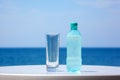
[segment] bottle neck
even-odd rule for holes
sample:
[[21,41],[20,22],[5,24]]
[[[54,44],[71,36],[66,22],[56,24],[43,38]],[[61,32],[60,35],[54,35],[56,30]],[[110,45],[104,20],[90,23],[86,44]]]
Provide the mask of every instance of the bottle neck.
[[77,26],[71,26],[71,30],[77,30]]

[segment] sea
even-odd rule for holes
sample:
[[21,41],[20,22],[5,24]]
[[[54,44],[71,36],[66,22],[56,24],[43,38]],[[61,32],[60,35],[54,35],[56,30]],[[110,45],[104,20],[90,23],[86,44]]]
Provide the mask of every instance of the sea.
[[[23,65],[45,65],[46,63],[46,50],[43,46],[43,48],[0,48],[0,66],[6,66]],[[113,66],[120,66],[120,48],[82,48],[82,64],[85,65],[96,65]],[[64,48],[60,48],[59,53],[59,64],[64,64],[65,66],[66,62],[66,48],[62,47]]]

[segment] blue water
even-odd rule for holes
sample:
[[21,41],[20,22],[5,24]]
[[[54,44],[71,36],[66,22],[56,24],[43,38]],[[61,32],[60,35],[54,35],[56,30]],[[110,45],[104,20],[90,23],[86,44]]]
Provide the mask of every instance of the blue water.
[[[0,66],[4,66],[19,65],[34,65],[45,64],[46,56],[45,48],[0,48]],[[99,65],[114,66],[120,66],[120,48],[83,48],[82,51],[82,56],[83,62],[81,62],[85,65]],[[60,61],[59,59],[60,64],[66,64],[66,48],[60,48]]]

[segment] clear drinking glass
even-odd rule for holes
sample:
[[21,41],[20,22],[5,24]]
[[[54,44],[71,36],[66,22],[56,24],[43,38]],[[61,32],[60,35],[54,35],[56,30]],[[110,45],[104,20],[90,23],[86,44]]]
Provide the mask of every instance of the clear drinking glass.
[[46,63],[47,71],[53,71],[58,67],[59,63],[59,34],[47,34],[46,37]]

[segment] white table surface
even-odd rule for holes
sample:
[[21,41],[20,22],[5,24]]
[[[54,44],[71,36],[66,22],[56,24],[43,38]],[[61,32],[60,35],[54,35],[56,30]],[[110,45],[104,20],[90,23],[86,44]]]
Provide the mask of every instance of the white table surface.
[[81,80],[79,79],[86,80],[104,80],[102,79],[107,80],[120,80],[120,67],[106,66],[99,66],[87,65],[83,65],[81,69],[81,72],[79,73],[70,73],[66,71],[66,66],[64,65],[60,65],[56,72],[47,72],[46,70],[46,66],[44,65],[26,65],[24,66],[8,66],[0,67],[0,80]]

